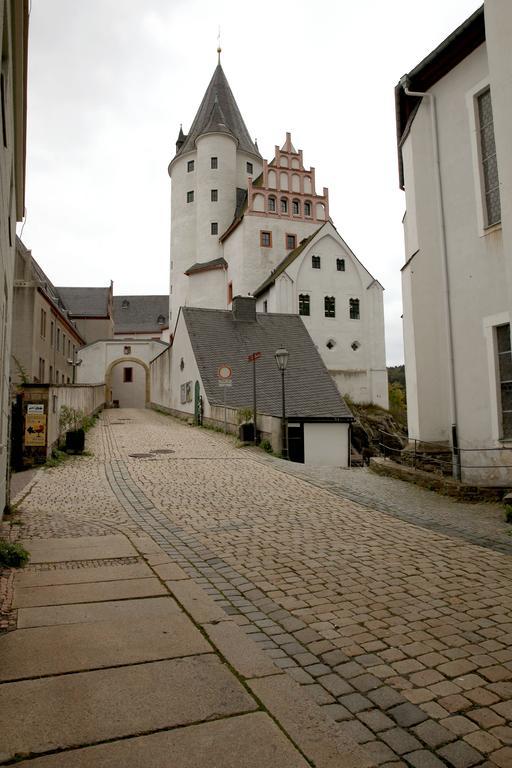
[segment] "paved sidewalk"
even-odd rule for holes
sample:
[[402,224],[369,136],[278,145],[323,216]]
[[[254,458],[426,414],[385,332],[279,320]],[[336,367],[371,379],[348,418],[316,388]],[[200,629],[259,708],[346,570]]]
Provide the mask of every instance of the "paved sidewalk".
[[[452,517],[461,512],[460,534],[445,536],[433,529],[420,509],[421,522],[412,524],[392,514],[394,495],[386,485],[386,514],[320,485],[317,478],[293,476],[298,470],[237,447],[230,438],[191,427],[151,411],[107,411],[87,439],[94,456],[77,459],[45,474],[22,504],[26,538],[85,536],[99,537],[114,530],[135,538],[142,535],[166,552],[169,568],[180,568],[188,579],[165,579],[175,599],[183,606],[190,590],[199,602],[209,594],[225,623],[245,633],[284,674],[279,679],[301,684],[294,701],[314,700],[335,727],[339,738],[358,742],[376,765],[391,768],[467,768],[474,766],[509,768],[512,764],[512,651],[512,561],[505,553],[473,544],[471,536],[479,531],[478,517],[461,504],[453,507]],[[442,519],[445,500],[425,491],[429,499],[428,517]],[[495,523],[482,518],[486,539],[497,535]],[[408,505],[396,495],[400,516]],[[260,680],[256,696],[266,705]]]
[[310,765],[368,767],[373,763],[353,741],[343,737],[316,704],[301,696],[299,686],[287,677],[159,547],[143,534],[129,537],[108,532],[103,535],[29,539],[31,566],[16,575],[14,605],[17,610],[17,629],[0,637],[0,762],[44,768],[143,767],[230,768],[272,766],[283,768],[306,768]]

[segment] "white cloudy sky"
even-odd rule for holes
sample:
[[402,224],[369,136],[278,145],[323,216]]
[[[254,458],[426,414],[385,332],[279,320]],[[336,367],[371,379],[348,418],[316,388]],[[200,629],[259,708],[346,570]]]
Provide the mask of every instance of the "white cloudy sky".
[[258,3],[221,0],[31,0],[29,102],[26,220],[22,238],[56,285],[107,285],[112,278],[116,294],[168,292],[170,181],[167,172],[180,123],[187,132],[216,64],[217,30],[221,26],[223,66],[247,126],[268,160],[289,129],[296,147],[304,149],[305,164],[317,167],[317,187],[329,186],[332,218],[341,234],[369,270],[384,284],[388,364],[402,363],[400,268],[403,264],[402,219],[406,200],[398,188],[393,90],[396,82],[481,4],[476,0],[279,0],[262,0]]

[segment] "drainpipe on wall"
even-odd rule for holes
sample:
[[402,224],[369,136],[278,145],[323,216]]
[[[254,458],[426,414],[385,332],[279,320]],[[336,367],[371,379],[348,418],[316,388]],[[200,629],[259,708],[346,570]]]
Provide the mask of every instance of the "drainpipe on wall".
[[408,89],[409,79],[405,74],[400,80],[400,84],[407,96],[426,98],[430,100],[431,125],[434,163],[437,191],[437,204],[440,227],[440,237],[442,260],[443,291],[445,307],[447,331],[448,357],[449,399],[451,423],[452,462],[454,479],[461,481],[460,451],[458,445],[457,416],[457,403],[455,381],[454,350],[453,339],[452,316],[450,298],[450,285],[446,237],[446,229],[443,200],[443,195],[439,155],[438,128],[435,97],[433,93],[412,91]]

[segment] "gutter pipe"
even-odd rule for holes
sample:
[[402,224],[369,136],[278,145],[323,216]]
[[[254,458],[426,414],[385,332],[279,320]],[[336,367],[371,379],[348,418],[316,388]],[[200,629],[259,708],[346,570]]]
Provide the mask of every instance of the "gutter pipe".
[[435,97],[433,93],[427,92],[421,92],[409,90],[409,75],[404,75],[400,80],[400,85],[407,96],[429,99],[430,107],[432,139],[437,193],[437,204],[440,227],[440,240],[442,260],[443,292],[446,317],[448,354],[449,399],[451,423],[452,462],[454,479],[461,481],[461,467],[457,425],[457,402],[455,382],[454,348],[453,339],[453,328],[450,295],[450,284],[446,237],[446,224],[445,220],[439,155],[438,126]]

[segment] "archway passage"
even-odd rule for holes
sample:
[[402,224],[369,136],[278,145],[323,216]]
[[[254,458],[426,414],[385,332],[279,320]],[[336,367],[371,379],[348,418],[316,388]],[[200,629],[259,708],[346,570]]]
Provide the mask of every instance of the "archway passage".
[[123,357],[112,362],[107,369],[105,380],[106,390],[106,401],[122,408],[144,408],[150,399],[149,384],[149,368],[141,359],[130,357]]

